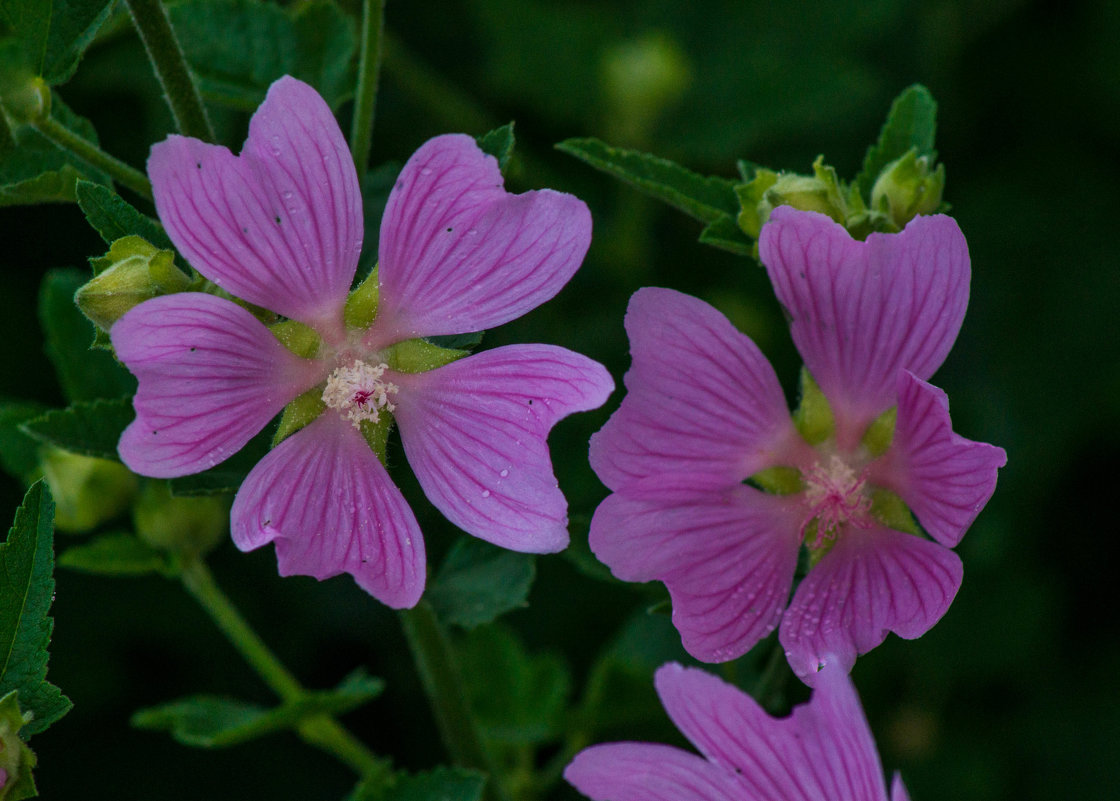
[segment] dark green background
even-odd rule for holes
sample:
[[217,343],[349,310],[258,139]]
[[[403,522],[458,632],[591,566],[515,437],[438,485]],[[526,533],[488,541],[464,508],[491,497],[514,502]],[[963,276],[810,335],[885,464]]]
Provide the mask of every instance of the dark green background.
[[[933,381],[949,392],[957,432],[1006,447],[1009,460],[992,501],[961,543],[965,582],[946,619],[915,644],[891,637],[854,670],[887,771],[900,768],[915,800],[1115,798],[1115,756],[1120,745],[1119,630],[1115,613],[1120,422],[1120,262],[1114,246],[1120,218],[1120,5],[1000,1],[725,2],[480,0],[474,2],[388,3],[387,22],[394,41],[385,66],[372,163],[403,159],[430,135],[459,129],[476,134],[515,118],[520,156],[508,185],[517,190],[547,185],[581,195],[593,210],[596,234],[583,269],[554,302],[486,337],[485,345],[536,340],[566,345],[598,358],[620,379],[628,363],[622,316],[629,293],[646,284],[675,287],[714,302],[757,339],[792,388],[798,363],[760,267],[694,242],[701,226],[550,149],[561,138],[592,135],[670,157],[700,172],[733,176],[735,158],[803,172],[820,152],[845,177],[853,177],[894,96],[915,80],[926,84],[940,104],[938,150],[949,174],[945,197],[969,241],[973,265],[972,302],[957,346]],[[267,692],[176,584],[156,578],[107,580],[58,571],[50,678],[75,701],[72,713],[34,741],[45,798],[342,798],[352,781],[345,769],[285,734],[221,752],[199,752],[127,725],[133,709],[202,690],[269,702]],[[389,682],[384,696],[346,719],[370,744],[415,770],[445,761],[393,615],[341,577],[320,585],[308,578],[277,579],[271,549],[243,556],[226,542],[213,557],[218,578],[292,669],[311,686],[331,686],[360,664]],[[106,250],[74,205],[1,210],[0,395],[61,405],[60,392],[42,352],[34,295],[46,269],[83,264]],[[563,653],[579,685],[595,655],[621,623],[652,596],[592,581],[555,555],[541,559],[530,607],[507,617],[532,647]],[[94,44],[74,79],[57,93],[95,124],[107,149],[139,167],[150,144],[172,129],[137,41],[127,32]],[[690,77],[686,91],[645,129],[636,131],[603,88],[603,63],[619,46],[660,33],[681,49]],[[618,392],[605,410],[563,423],[552,438],[557,471],[576,515],[587,515],[605,493],[586,464],[586,438],[618,403]],[[414,502],[435,561],[457,535],[429,508],[404,468],[395,472]],[[414,92],[420,64],[454,99]],[[247,116],[222,118],[228,145],[239,147]],[[5,478],[2,509],[15,509],[23,489]],[[614,737],[673,736],[665,724]]]

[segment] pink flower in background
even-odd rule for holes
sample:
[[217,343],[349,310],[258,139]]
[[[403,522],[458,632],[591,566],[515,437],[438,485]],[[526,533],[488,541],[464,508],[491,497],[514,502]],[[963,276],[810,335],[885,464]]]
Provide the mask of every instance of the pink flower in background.
[[[564,777],[587,797],[599,801],[818,801],[825,798],[847,801],[887,801],[888,796],[876,747],[852,683],[838,664],[822,670],[810,701],[795,708],[789,718],[773,719],[746,693],[703,671],[672,663],[662,666],[655,675],[655,686],[669,717],[701,754],[662,744],[626,742],[595,745],[580,752],[565,770]],[[908,801],[908,794],[897,773],[892,783],[889,801]]]
[[[780,301],[790,315],[792,337],[831,410],[833,424],[829,436],[811,446],[794,426],[774,370],[755,344],[710,305],[672,290],[649,288],[634,293],[626,318],[633,362],[625,380],[629,395],[591,443],[591,465],[613,494],[598,507],[591,524],[590,543],[595,554],[625,581],[663,580],[673,599],[673,620],[688,651],[702,661],[726,661],[744,653],[780,624],[779,636],[794,671],[809,683],[827,653],[847,667],[893,632],[910,639],[925,633],[945,612],[960,586],[963,566],[952,550],[994,491],[997,469],[1006,463],[1004,450],[953,434],[944,392],[926,382],[951,349],[966,310],[970,269],[966,243],[954,220],[945,216],[917,217],[898,235],[873,234],[860,243],[824,215],[779,207],[761,233],[759,251]],[[894,406],[898,413],[889,447],[877,452],[865,437],[870,424]],[[746,481],[770,468],[787,468],[787,493],[764,493]],[[903,500],[934,541],[898,530],[901,513],[888,502]],[[809,550],[811,569],[789,599],[801,544]]]
[[446,135],[428,141],[408,160],[389,198],[380,232],[378,313],[369,327],[348,327],[343,313],[363,242],[362,209],[358,180],[346,143],[327,105],[311,87],[287,76],[274,83],[252,119],[242,154],[178,135],[154,146],[148,163],[159,216],[179,251],[201,274],[233,295],[312,328],[320,340],[314,357],[303,358],[285,348],[269,329],[241,306],[212,294],[182,293],[147,300],[120,319],[110,332],[117,354],[139,380],[135,420],[120,439],[119,453],[130,469],[147,476],[174,477],[203,471],[234,454],[291,401],[311,389],[321,395],[323,413],[275,447],[247,476],[233,504],[231,527],[235,544],[246,551],[274,541],[281,575],[304,574],[322,579],[347,571],[369,593],[392,607],[412,606],[425,584],[425,547],[415,516],[361,432],[361,424],[391,414],[399,427],[405,453],[427,497],[451,521],[473,535],[507,548],[530,552],[555,552],[568,544],[566,504],[552,471],[546,435],[567,414],[601,406],[614,386],[604,367],[578,354],[545,344],[500,347],[424,372],[406,372],[391,365],[394,344],[414,338],[475,332],[513,320],[555,295],[577,270],[590,242],[591,222],[587,207],[575,197],[547,190],[508,195],[496,162],[465,135]]

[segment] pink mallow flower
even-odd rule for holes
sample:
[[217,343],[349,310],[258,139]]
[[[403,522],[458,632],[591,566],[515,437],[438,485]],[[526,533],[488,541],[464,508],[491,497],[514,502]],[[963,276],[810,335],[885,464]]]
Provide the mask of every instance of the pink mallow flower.
[[[963,567],[953,548],[994,491],[997,469],[1007,462],[1004,450],[953,434],[945,394],[928,382],[956,339],[967,304],[970,269],[966,243],[954,220],[945,216],[916,217],[899,235],[873,234],[861,243],[824,215],[779,207],[761,233],[760,252],[808,371],[828,403],[807,404],[817,416],[805,428],[822,432],[811,445],[794,425],[774,370],[755,344],[709,304],[669,289],[645,288],[634,294],[625,319],[633,363],[625,378],[628,394],[615,414],[591,440],[591,465],[612,493],[598,508],[591,524],[590,547],[617,577],[630,581],[662,580],[672,596],[674,622],[689,653],[709,663],[733,659],[748,650],[780,624],[779,636],[793,670],[810,684],[824,654],[833,654],[847,668],[892,631],[907,639],[921,636],[944,614],[960,585]],[[808,549],[810,569],[789,600],[801,545]],[[903,502],[933,540],[921,536]]]
[[287,76],[275,82],[255,114],[241,154],[176,135],[154,146],[148,164],[159,216],[179,251],[201,274],[233,295],[306,326],[312,335],[310,355],[298,356],[243,306],[206,293],[181,293],[148,300],[121,318],[110,331],[117,354],[139,380],[134,420],[118,444],[122,460],[138,474],[172,478],[205,470],[230,457],[297,396],[312,421],[279,443],[247,476],[233,504],[231,526],[235,545],[246,551],[274,541],[281,575],[304,574],[322,579],[345,572],[380,601],[397,608],[415,605],[425,586],[425,547],[415,516],[362,432],[385,432],[388,414],[398,424],[406,456],[428,498],[449,520],[469,533],[504,547],[527,552],[558,552],[568,541],[565,501],[552,471],[546,436],[553,425],[569,413],[599,407],[613,388],[605,368],[579,354],[548,345],[503,346],[423,371],[400,365],[403,343],[421,354],[437,351],[416,338],[479,331],[515,319],[555,295],[576,271],[590,242],[591,220],[586,206],[573,196],[546,190],[508,195],[495,159],[482,153],[470,137],[452,134],[429,140],[407,161],[389,198],[380,229],[377,316],[356,326],[347,303],[363,240],[362,201],[351,155],[328,106],[311,87]]
[[[839,663],[823,668],[810,701],[795,708],[789,718],[773,719],[746,693],[701,670],[668,663],[655,674],[655,686],[669,717],[701,754],[662,744],[625,742],[596,745],[581,751],[564,771],[564,778],[593,801],[818,801],[826,799],[849,801],[888,801],[879,755],[853,685]],[[898,773],[894,774],[889,801],[908,801],[908,794]]]

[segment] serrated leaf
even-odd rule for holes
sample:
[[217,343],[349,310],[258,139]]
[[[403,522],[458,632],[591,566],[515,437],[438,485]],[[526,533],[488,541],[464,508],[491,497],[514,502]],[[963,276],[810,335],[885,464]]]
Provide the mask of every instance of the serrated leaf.
[[115,0],[5,0],[0,5],[0,21],[6,25],[9,31],[24,43],[32,60],[30,67],[52,85],[63,83],[73,75],[82,54],[108,16]]
[[39,441],[70,452],[98,458],[120,461],[116,446],[124,429],[131,423],[135,416],[130,398],[120,398],[113,400],[98,400],[75,403],[65,409],[53,410],[22,424],[22,430]]
[[504,613],[525,605],[535,574],[535,563],[533,555],[509,551],[471,537],[459,538],[447,556],[426,594],[427,599],[443,621],[468,628],[491,622]]
[[76,185],[76,199],[91,226],[99,233],[104,241],[111,245],[117,240],[130,235],[138,235],[157,247],[168,250],[174,250],[174,246],[158,221],[138,211],[109,187],[80,179]]
[[29,484],[39,473],[38,442],[19,428],[21,424],[43,414],[47,409],[40,404],[30,402],[2,400],[0,404],[0,467],[15,478]]
[[487,739],[497,744],[512,745],[537,744],[555,740],[562,728],[564,711],[570,688],[570,678],[567,668],[559,656],[552,654],[530,654],[511,630],[496,624],[472,630],[459,645],[460,664],[469,701]]
[[252,0],[188,0],[168,8],[170,17],[203,96],[208,100],[246,110],[253,110],[261,103],[270,84],[283,75],[290,74],[316,87],[332,108],[340,104],[350,93],[349,71],[356,44],[356,36],[352,24],[333,3],[319,2],[295,11]]
[[861,171],[857,178],[858,187],[865,201],[869,203],[871,190],[881,170],[889,163],[901,157],[912,148],[916,149],[918,156],[928,156],[931,163],[935,160],[934,142],[936,129],[936,116],[937,104],[928,90],[920,84],[915,84],[904,90],[893,102],[876,144],[869,148]]
[[269,451],[272,439],[272,427],[268,426],[245,445],[241,450],[225,461],[203,472],[169,480],[169,485],[173,495],[188,496],[227,494],[236,492],[250,471]]
[[383,688],[383,682],[359,670],[347,677],[335,690],[309,692],[302,698],[270,709],[238,700],[206,695],[193,696],[155,707],[139,710],[132,716],[131,723],[137,728],[167,731],[176,740],[186,745],[209,748],[234,745],[278,731],[298,727],[305,719],[323,714],[336,715],[350,711],[377,696]]
[[53,504],[44,482],[38,481],[30,487],[17,511],[6,541],[0,548],[0,695],[17,689],[24,710],[32,712],[34,718],[22,729],[28,736],[43,731],[67,712],[73,706],[58,688],[46,681],[48,654],[53,622],[48,613],[54,592],[53,565]]
[[45,351],[54,365],[60,383],[68,399],[72,401],[84,401],[102,398],[117,398],[135,393],[136,382],[129,372],[106,351],[90,349],[94,339],[94,327],[75,305],[73,299],[75,293],[88,279],[88,275],[76,269],[61,269],[48,272],[40,289],[39,304],[39,315],[46,339]]
[[144,543],[131,533],[114,532],[100,535],[81,545],[72,546],[61,553],[58,559],[59,566],[92,574],[112,576],[131,576],[155,573],[167,575],[173,570],[165,555]]
[[612,147],[595,138],[568,139],[556,147],[660,200],[665,202],[701,221],[711,223],[725,215],[736,216],[740,209],[733,181],[719,177],[704,177],[666,159],[637,151]]
[[484,152],[496,158],[500,169],[504,174],[515,145],[514,121],[507,124],[476,138],[478,145]]
[[700,242],[722,249],[741,256],[755,256],[756,243],[744,233],[733,217],[724,214],[704,228],[699,237]]
[[369,787],[362,783],[348,796],[347,801],[480,801],[486,781],[484,774],[458,768],[437,767],[432,771],[414,774],[399,773],[390,787],[386,788],[381,784],[376,787]]

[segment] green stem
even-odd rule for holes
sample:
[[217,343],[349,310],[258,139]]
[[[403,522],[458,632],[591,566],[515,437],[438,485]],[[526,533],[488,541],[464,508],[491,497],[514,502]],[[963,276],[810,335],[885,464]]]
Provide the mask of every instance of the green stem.
[[385,0],[363,0],[363,20],[358,81],[354,106],[350,142],[352,155],[360,177],[367,171],[372,141],[372,130],[375,113],[382,53],[382,37]]
[[190,73],[183,53],[161,0],[125,0],[165,94],[179,131],[185,135],[212,142],[215,137],[200,96]]
[[101,170],[108,174],[116,181],[149,201],[153,199],[151,184],[144,174],[105,152],[96,145],[76,134],[50,116],[33,123],[36,129],[54,143],[92,166]]
[[509,796],[502,784],[494,763],[484,745],[481,734],[469,709],[457,663],[449,641],[432,607],[422,599],[414,608],[401,611],[400,616],[406,638],[444,743],[453,761],[464,767],[479,769],[488,774],[485,797],[493,801],[508,801]]
[[[210,570],[200,559],[184,560],[180,575],[183,585],[200,604],[227,638],[256,672],[283,701],[289,703],[303,699],[308,694],[298,681],[269,649],[217,585]],[[309,717],[299,724],[298,733],[304,741],[332,754],[364,777],[391,770],[389,762],[375,755],[328,714]]]

